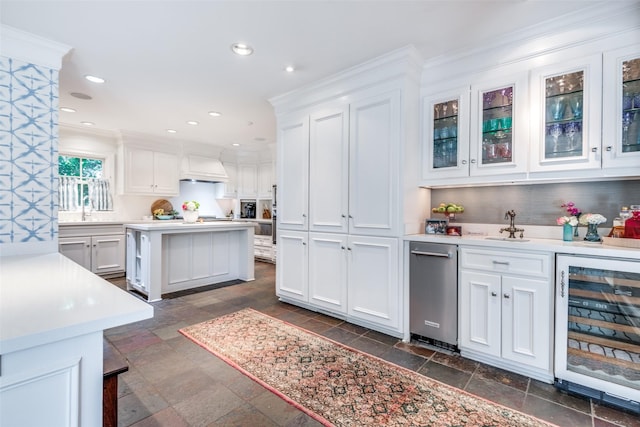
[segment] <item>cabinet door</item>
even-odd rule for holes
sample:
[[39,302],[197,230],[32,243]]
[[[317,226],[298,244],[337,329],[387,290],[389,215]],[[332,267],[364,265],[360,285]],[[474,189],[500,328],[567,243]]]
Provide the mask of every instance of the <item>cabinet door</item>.
[[347,309],[346,303],[347,297],[347,236],[343,234],[319,233],[309,233],[309,302],[315,305],[337,313],[346,313]]
[[398,231],[399,183],[401,173],[399,166],[399,156],[401,140],[400,129],[400,106],[401,94],[399,90],[381,95],[356,101],[351,104],[349,141],[350,153],[349,184],[349,233],[382,236],[392,236]]
[[125,155],[125,193],[154,194],[155,177],[154,172],[155,166],[154,155],[153,151],[131,147],[125,147],[124,151]]
[[531,171],[546,171],[599,169],[601,165],[601,110],[602,58],[599,54],[565,63],[551,65],[533,71],[531,77],[532,100],[531,105]]
[[307,230],[308,226],[307,216],[308,210],[309,143],[309,124],[308,115],[303,118],[285,119],[279,129],[278,142],[278,194],[277,219],[279,229]]
[[348,183],[349,177],[348,106],[340,106],[313,113],[310,118],[309,164],[309,229],[315,231],[348,232]]
[[528,77],[526,72],[511,76],[472,85],[471,136],[473,143],[470,149],[470,176],[478,176],[516,174],[522,174],[523,179],[526,171],[529,141],[528,92]]
[[249,164],[238,164],[238,189],[239,197],[251,198],[255,198],[258,194],[257,179],[257,165]]
[[223,196],[226,198],[238,198],[237,187],[237,165],[234,163],[223,163],[226,172],[228,177],[228,181],[224,183]]
[[92,237],[92,246],[91,271],[97,274],[103,274],[107,273],[120,272],[125,270],[125,237],[122,233],[117,235],[97,236]]
[[307,243],[308,239],[308,233],[304,232],[285,230],[280,229],[277,243],[278,251],[278,262],[276,268],[276,294],[280,296],[308,303],[308,247]]
[[404,301],[402,288],[399,282],[398,239],[360,236],[350,236],[348,240],[348,308],[349,315],[362,320],[396,330],[400,330],[401,311],[400,302]]
[[551,287],[548,281],[503,275],[502,280],[502,358],[542,369],[550,370],[550,351],[552,343],[551,316],[552,301],[550,296]]
[[436,179],[456,177],[465,177],[469,175],[469,123],[470,87],[463,87],[450,91],[425,97],[423,101],[423,114],[422,118],[423,136],[423,145],[422,180],[426,182]]
[[258,167],[258,197],[268,199],[272,198],[273,184],[274,184],[273,177],[273,167],[272,163],[261,163]]
[[460,311],[460,332],[461,336],[460,343],[461,348],[465,348],[497,357],[501,356],[501,320],[500,275],[480,273],[460,269],[460,301],[459,305]]
[[58,238],[59,252],[63,255],[85,268],[91,271],[91,237],[70,237],[66,238]]
[[179,191],[179,160],[177,155],[169,153],[155,152],[154,155],[154,193],[160,195],[178,195]]
[[603,96],[603,110],[607,112],[603,117],[603,134],[608,137],[603,141],[603,168],[614,168],[614,172],[620,172],[620,167],[630,168],[629,173],[637,175],[640,167],[640,50],[637,45],[604,53]]

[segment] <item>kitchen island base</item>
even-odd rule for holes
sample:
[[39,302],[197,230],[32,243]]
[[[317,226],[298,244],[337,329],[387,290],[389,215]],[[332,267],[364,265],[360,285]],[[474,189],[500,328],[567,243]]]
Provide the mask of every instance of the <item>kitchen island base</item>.
[[161,299],[163,294],[214,284],[236,279],[247,281],[254,280],[253,224],[241,222],[190,224],[182,223],[158,224],[127,224],[127,271],[126,275],[127,289],[137,291],[147,296],[148,301],[156,301]]

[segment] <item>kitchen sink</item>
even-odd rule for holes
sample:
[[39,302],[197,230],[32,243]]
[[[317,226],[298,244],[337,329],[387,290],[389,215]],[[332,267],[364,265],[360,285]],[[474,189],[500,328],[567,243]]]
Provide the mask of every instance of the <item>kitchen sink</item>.
[[485,237],[485,240],[508,241],[511,242],[527,242],[530,240],[526,239],[514,238],[503,237],[499,237],[487,236],[489,237]]

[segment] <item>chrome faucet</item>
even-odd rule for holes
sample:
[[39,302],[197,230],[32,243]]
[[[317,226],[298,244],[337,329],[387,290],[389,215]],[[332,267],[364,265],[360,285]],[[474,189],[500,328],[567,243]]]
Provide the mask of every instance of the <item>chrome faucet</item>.
[[505,213],[505,218],[503,219],[510,219],[510,224],[508,228],[503,228],[499,229],[501,234],[504,230],[509,232],[509,234],[508,238],[516,238],[515,235],[516,232],[520,232],[520,238],[523,238],[523,232],[525,231],[524,229],[516,228],[514,224],[514,221],[516,214],[514,210],[510,210]]

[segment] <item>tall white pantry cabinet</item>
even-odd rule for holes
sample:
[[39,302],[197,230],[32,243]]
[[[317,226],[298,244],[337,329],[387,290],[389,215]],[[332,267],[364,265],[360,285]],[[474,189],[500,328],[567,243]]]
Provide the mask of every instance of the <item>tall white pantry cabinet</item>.
[[417,148],[418,90],[421,64],[413,48],[403,48],[296,92],[272,99],[278,117],[277,173],[278,191],[278,259],[276,267],[277,294],[282,300],[334,316],[393,335],[401,337],[405,327],[405,297],[401,256],[401,237],[407,233],[418,232],[428,203],[414,184],[418,176]]

